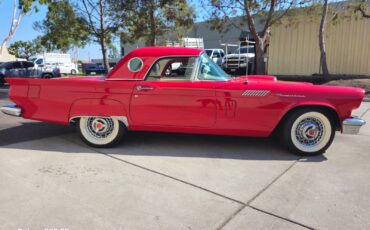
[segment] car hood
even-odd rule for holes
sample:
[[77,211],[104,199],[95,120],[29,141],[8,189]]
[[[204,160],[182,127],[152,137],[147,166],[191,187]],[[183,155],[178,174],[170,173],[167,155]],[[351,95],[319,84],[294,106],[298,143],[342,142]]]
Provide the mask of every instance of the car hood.
[[269,90],[272,94],[282,96],[298,98],[303,98],[307,99],[312,98],[323,100],[327,99],[328,100],[334,99],[341,100],[355,100],[361,102],[364,97],[365,91],[364,89],[352,87],[340,86],[319,85],[315,85],[311,83],[305,82],[299,82],[279,81],[273,76],[264,75],[260,76],[256,75],[254,76],[244,76],[232,78],[228,83],[224,85],[223,89],[246,90],[250,89],[259,90]]

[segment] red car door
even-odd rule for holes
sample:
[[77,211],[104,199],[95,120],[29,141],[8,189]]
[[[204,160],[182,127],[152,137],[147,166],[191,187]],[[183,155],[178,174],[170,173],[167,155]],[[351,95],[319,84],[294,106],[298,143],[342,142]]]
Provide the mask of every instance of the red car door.
[[183,127],[210,127],[214,125],[216,120],[216,103],[215,90],[212,84],[205,82],[183,81],[139,81],[135,87],[131,98],[130,109],[130,115],[131,119],[135,124],[140,125],[170,126]]

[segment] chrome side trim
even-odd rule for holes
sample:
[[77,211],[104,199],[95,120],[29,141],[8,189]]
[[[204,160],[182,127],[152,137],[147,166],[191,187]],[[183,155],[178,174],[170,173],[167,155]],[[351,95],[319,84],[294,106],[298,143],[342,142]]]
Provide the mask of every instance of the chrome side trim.
[[284,94],[279,93],[275,94],[276,96],[283,97],[292,97],[301,98],[305,98],[306,96],[305,95],[301,95],[289,94]]
[[1,107],[0,110],[5,114],[13,116],[17,116],[17,117],[21,116],[22,112],[22,109],[17,106],[18,105],[12,104],[14,105],[6,105]]
[[259,97],[268,96],[266,95],[270,94],[270,90],[245,90],[247,91],[243,92],[242,96],[255,97]]
[[344,119],[342,123],[343,131],[344,134],[350,134],[354,135],[358,134],[361,127],[366,124],[366,120],[365,122],[363,119],[355,117],[350,118]]
[[87,117],[95,117],[110,118],[115,118],[123,123],[127,128],[129,127],[129,123],[127,117],[125,116],[73,116],[75,117],[71,117],[69,120],[70,124],[74,119],[78,118]]
[[107,78],[103,80],[108,81],[143,81],[143,79],[133,79],[121,78],[117,78],[109,79],[111,78]]

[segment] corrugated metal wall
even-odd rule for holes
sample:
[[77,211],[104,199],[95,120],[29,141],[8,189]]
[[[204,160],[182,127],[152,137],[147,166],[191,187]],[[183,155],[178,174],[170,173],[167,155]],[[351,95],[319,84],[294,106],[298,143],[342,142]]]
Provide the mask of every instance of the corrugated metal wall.
[[[277,25],[272,28],[272,34],[270,42],[269,51],[268,73],[276,75],[310,75],[321,72],[320,67],[320,56],[318,42],[319,24],[311,22],[301,22],[294,26]],[[345,19],[334,25],[328,25],[326,33],[326,42],[328,63],[329,71],[333,74],[349,74],[370,75],[370,20],[362,19]]]

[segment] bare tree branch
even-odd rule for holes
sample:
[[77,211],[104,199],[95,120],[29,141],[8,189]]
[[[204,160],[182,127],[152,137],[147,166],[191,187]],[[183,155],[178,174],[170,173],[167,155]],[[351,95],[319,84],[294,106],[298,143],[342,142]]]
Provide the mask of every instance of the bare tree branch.
[[275,4],[276,2],[275,0],[271,0],[269,13],[268,14],[267,19],[265,23],[264,29],[263,29],[262,33],[265,34],[267,30],[270,25],[270,23],[272,19],[275,8]]
[[356,14],[359,10],[360,12],[364,18],[370,19],[370,14],[367,14],[363,8],[359,7],[356,9],[355,8],[355,12]]
[[83,5],[85,9],[85,12],[87,16],[87,18],[89,22],[89,26],[91,30],[92,30],[95,35],[98,35],[98,31],[96,29],[94,25],[95,25],[91,12],[90,12],[86,2],[89,0],[82,0]]
[[[22,20],[25,14],[26,13],[21,10],[17,11],[18,7],[17,0],[13,0],[13,12],[11,24],[8,35],[6,37],[3,41],[0,48],[0,55],[3,51],[3,47],[11,40],[18,28],[20,23]],[[17,17],[17,13],[18,11],[18,15]]]

